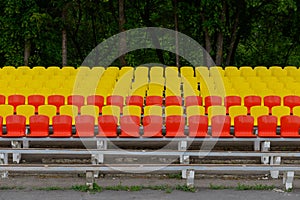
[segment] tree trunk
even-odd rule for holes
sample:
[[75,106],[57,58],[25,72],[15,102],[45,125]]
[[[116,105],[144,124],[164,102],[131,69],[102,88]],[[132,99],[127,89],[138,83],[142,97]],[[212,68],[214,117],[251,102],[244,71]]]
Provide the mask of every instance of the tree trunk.
[[[125,15],[124,10],[125,4],[124,6],[125,0],[119,0],[119,30],[120,32],[124,32],[125,30],[124,26],[126,21],[125,20]],[[125,54],[122,53],[126,51],[126,35],[123,33],[120,38],[120,52],[123,54],[119,57],[120,63],[122,66],[126,65]]]
[[178,36],[178,22],[177,7],[177,0],[174,0],[173,4],[174,12],[174,17],[175,33],[175,45],[176,51],[175,49],[176,53],[176,66],[179,67],[180,67],[179,52]]
[[225,65],[229,66],[232,62],[234,50],[234,47],[237,45],[235,44],[237,41],[237,36],[239,20],[239,12],[236,16],[234,24],[231,35],[230,44],[228,50],[227,56],[226,58]]
[[[217,33],[216,54],[216,65],[222,65],[223,59],[223,51],[224,37],[222,28],[221,26],[218,35]],[[220,22],[221,20],[221,25],[224,25],[225,23],[225,16],[226,8],[226,4],[227,3],[223,2],[221,17]]]
[[27,66],[29,65],[29,59],[31,51],[31,44],[30,40],[26,39],[25,41],[24,52],[24,65]]
[[62,12],[63,29],[62,32],[62,66],[66,66],[67,64],[67,32],[65,24],[66,16],[66,9],[64,8]]

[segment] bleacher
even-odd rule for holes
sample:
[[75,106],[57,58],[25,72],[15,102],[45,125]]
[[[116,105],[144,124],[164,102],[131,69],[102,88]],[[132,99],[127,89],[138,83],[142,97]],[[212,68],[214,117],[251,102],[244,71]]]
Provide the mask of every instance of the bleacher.
[[[194,170],[208,170],[200,165],[195,166],[189,163],[189,157],[199,155],[188,148],[192,142],[209,142],[213,143],[226,142],[240,143],[245,142],[253,142],[253,152],[221,152],[209,155],[238,156],[261,157],[263,165],[252,168],[264,171],[269,170],[273,171],[273,176],[278,178],[278,170],[287,172],[289,178],[296,171],[300,170],[299,166],[279,166],[281,157],[299,157],[296,151],[286,152],[269,152],[271,143],[295,144],[299,142],[300,114],[300,69],[294,66],[288,66],[284,67],[274,66],[269,67],[261,66],[252,67],[248,66],[207,67],[203,66],[194,67],[186,66],[179,68],[170,66],[166,67],[154,66],[150,68],[141,66],[135,68],[127,66],[121,68],[112,66],[106,68],[98,66],[90,68],[84,66],[76,68],[67,66],[61,68],[54,66],[46,67],[38,66],[31,68],[27,66],[14,67],[10,66],[0,68],[0,144],[10,142],[13,148],[8,148],[3,144],[0,150],[1,170],[6,177],[7,171],[34,170],[51,171],[49,167],[29,168],[33,166],[10,165],[8,155],[13,154],[13,162],[19,163],[23,154],[53,154],[59,152],[67,154],[88,154],[92,156],[95,165],[89,166],[81,166],[73,171],[94,171],[109,170],[105,164],[103,156],[113,154],[122,155],[121,151],[116,150],[110,151],[107,143],[111,141],[116,142],[124,141],[136,143],[144,143],[150,141],[178,142],[178,151],[159,151],[157,155],[175,155],[180,157],[180,164],[175,166],[165,166],[166,170],[183,170],[183,177],[190,177],[189,182],[194,176]],[[58,150],[47,146],[43,149],[29,148],[32,141],[46,142],[51,141],[69,142],[74,141],[93,141],[97,144],[94,151],[76,150],[72,151],[62,148]],[[210,169],[219,171],[235,168],[229,165]],[[137,152],[133,149],[132,153],[140,155],[147,155],[147,151]],[[237,170],[250,170],[249,167],[238,166]],[[53,171],[59,171],[56,165],[52,167]],[[286,182],[289,188],[291,181],[287,178]],[[132,170],[138,170],[136,166],[132,166]],[[130,171],[129,165],[123,167]],[[145,165],[141,171],[148,167]],[[68,168],[73,166],[64,166]]]

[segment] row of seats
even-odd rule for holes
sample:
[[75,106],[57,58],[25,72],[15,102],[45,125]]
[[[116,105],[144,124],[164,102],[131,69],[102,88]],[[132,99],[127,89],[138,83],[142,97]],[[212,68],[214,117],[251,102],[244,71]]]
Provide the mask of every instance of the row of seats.
[[[181,106],[169,106],[164,108],[157,105],[145,106],[143,110],[141,107],[133,105],[124,106],[121,110],[119,106],[111,105],[103,106],[101,114],[97,106],[91,105],[82,106],[80,110],[76,106],[70,105],[62,105],[57,112],[57,107],[53,105],[43,105],[39,106],[37,112],[35,112],[35,107],[31,105],[20,105],[16,107],[16,113],[12,105],[0,105],[0,114],[4,119],[2,124],[6,124],[5,117],[15,114],[18,115],[22,115],[26,117],[26,124],[29,124],[30,117],[37,114],[40,115],[47,115],[50,119],[57,115],[69,115],[72,119],[72,124],[75,124],[75,118],[79,115],[90,115],[95,117],[95,119],[99,116],[111,115],[117,118],[119,123],[121,116],[135,116],[139,118],[154,115],[164,118],[171,116],[180,116],[189,118],[196,115],[207,116],[209,125],[211,124],[211,119],[217,115],[229,115],[232,119],[230,123],[234,126],[234,117],[241,115],[248,115],[247,107],[243,106],[231,106],[227,114],[225,106],[210,106],[206,115],[204,106],[190,106],[185,109]],[[258,117],[265,115],[275,116],[279,118],[286,115],[297,116],[300,116],[300,106],[294,107],[292,115],[291,115],[289,106],[273,106],[270,114],[269,112],[269,108],[265,106],[252,106],[249,115],[253,117],[254,119],[254,124],[256,127]],[[280,121],[278,121],[278,126],[280,126]],[[52,124],[52,120],[50,120],[50,124]]]
[[[246,138],[257,137],[264,137],[268,138],[281,137],[285,137],[292,138],[299,137],[300,120],[300,116],[283,116],[280,118],[281,124],[280,136],[277,132],[277,117],[267,115],[258,117],[257,135],[254,134],[254,120],[253,116],[241,115],[235,117],[234,133],[232,134],[230,130],[230,116],[218,115],[212,117],[211,130],[208,134],[208,117],[196,115],[189,118],[188,135],[185,135],[185,120],[183,116],[167,116],[165,126],[166,128],[165,137],[219,137],[223,138],[240,137]],[[20,115],[11,115],[6,117],[6,132],[2,131],[2,117],[0,117],[0,137],[7,137],[81,137],[117,137],[117,120],[115,116],[110,115],[98,117],[98,130],[95,129],[95,116],[86,115],[76,116],[75,121],[76,134],[72,134],[72,118],[66,115],[54,116],[52,120],[52,127],[53,131],[49,135],[49,117],[42,115],[31,116],[29,120],[29,133],[26,132],[26,120],[24,116]],[[143,137],[163,137],[162,131],[163,121],[161,116],[151,115],[143,118]],[[121,129],[120,137],[140,137],[140,119],[136,116],[122,116],[120,125]]]

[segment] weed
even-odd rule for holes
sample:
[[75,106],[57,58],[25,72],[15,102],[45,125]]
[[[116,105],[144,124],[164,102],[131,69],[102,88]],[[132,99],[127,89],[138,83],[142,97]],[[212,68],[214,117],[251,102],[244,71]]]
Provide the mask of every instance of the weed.
[[190,187],[186,185],[178,185],[174,188],[177,190],[188,192],[195,192],[195,188],[194,187]]

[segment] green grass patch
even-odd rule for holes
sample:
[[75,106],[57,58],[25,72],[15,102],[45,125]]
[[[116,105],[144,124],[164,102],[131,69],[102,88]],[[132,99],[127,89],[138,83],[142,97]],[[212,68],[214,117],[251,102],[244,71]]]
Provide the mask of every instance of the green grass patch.
[[37,190],[48,191],[63,190],[67,190],[70,188],[66,188],[54,186],[49,186],[51,187],[46,187],[36,188]]
[[239,190],[272,190],[276,187],[273,185],[264,185],[260,184],[254,185],[250,185],[238,184],[238,186],[234,189]]
[[25,187],[19,186],[0,186],[0,190],[21,190],[25,189]]
[[181,173],[176,173],[178,174],[170,173],[172,174],[167,174],[167,177],[171,179],[181,179],[182,177]]
[[190,187],[186,185],[177,185],[175,188],[176,190],[188,192],[195,192],[196,191],[194,187]]
[[89,186],[85,185],[75,185],[70,188],[75,191],[86,192],[88,191],[93,192],[102,192],[103,190],[103,188],[97,184],[95,182],[93,185],[93,189],[90,189]]
[[235,187],[226,186],[222,185],[218,185],[210,184],[209,187],[210,189],[215,190],[223,190],[228,189],[232,189]]

